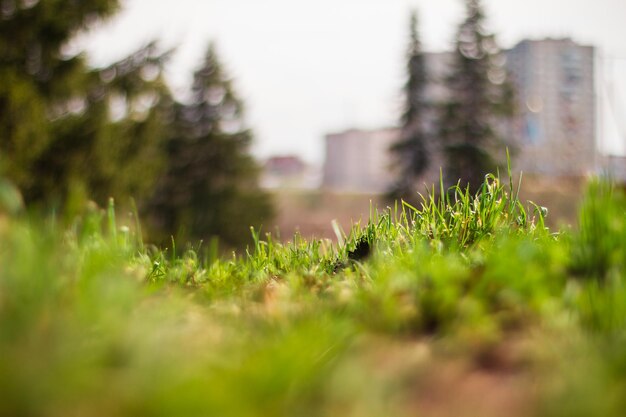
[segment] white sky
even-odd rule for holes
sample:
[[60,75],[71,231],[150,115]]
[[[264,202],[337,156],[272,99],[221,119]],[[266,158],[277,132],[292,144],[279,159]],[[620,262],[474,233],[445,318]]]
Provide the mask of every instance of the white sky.
[[[247,107],[247,121],[255,133],[254,153],[261,158],[275,154],[295,153],[309,161],[319,163],[323,159],[323,134],[352,127],[373,128],[395,124],[401,101],[401,90],[404,74],[404,51],[407,40],[409,10],[416,7],[420,17],[420,33],[425,51],[442,51],[451,48],[457,25],[463,18],[464,0],[125,0],[122,12],[111,21],[94,30],[82,43],[89,51],[95,65],[105,64],[124,56],[152,39],[159,38],[163,47],[178,47],[168,70],[168,77],[175,90],[183,91],[210,41],[215,41],[222,59]],[[501,46],[510,47],[524,38],[571,37],[578,42],[597,46],[602,55],[617,58],[604,61],[605,82],[615,97],[608,119],[621,121],[616,126],[602,130],[622,133],[622,138],[612,137],[604,147],[615,153],[626,153],[626,40],[626,0],[484,0],[489,30],[496,33]]]

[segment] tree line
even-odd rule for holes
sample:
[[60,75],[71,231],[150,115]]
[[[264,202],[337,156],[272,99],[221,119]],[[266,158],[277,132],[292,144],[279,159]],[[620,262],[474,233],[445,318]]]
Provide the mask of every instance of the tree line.
[[121,60],[103,68],[90,68],[84,53],[74,53],[67,47],[76,36],[97,22],[110,18],[119,10],[120,1],[116,0],[42,1],[4,1],[0,14],[0,174],[17,186],[29,210],[76,212],[89,198],[102,206],[110,196],[127,207],[131,198],[136,199],[142,217],[147,219],[152,239],[165,240],[172,234],[185,241],[217,236],[228,245],[237,246],[249,236],[249,224],[258,225],[272,214],[269,196],[257,186],[258,166],[248,152],[252,136],[243,119],[244,108],[221,64],[214,46],[209,46],[202,62],[194,73],[190,100],[179,101],[174,98],[163,77],[163,70],[171,54],[150,43]]
[[442,170],[444,185],[448,187],[458,185],[476,193],[486,175],[506,166],[506,148],[512,146],[502,135],[502,123],[514,115],[514,90],[508,81],[502,53],[493,34],[486,31],[484,11],[480,0],[465,0],[466,16],[457,31],[454,49],[450,57],[449,67],[443,79],[445,98],[434,98],[427,90],[433,82],[419,38],[418,19],[416,12],[412,13],[410,25],[410,38],[407,50],[407,79],[404,89],[404,107],[400,122],[401,128],[400,138],[391,148],[395,161],[396,180],[388,194],[393,198],[402,198],[413,201],[417,198],[417,191],[423,185],[438,179],[440,166]]
[[[229,246],[239,246],[249,235],[248,227],[268,220],[273,212],[269,195],[258,187],[259,167],[248,152],[253,135],[244,122],[244,107],[221,63],[215,45],[209,45],[189,87],[190,99],[176,100],[162,75],[172,51],[162,51],[154,41],[118,61],[102,68],[89,67],[85,54],[67,47],[77,35],[99,22],[114,16],[120,9],[120,0],[65,0],[15,1],[3,1],[0,16],[0,195],[6,178],[16,185],[30,210],[76,213],[90,199],[103,206],[111,195],[124,206],[134,198],[154,240],[163,241],[173,235],[182,240],[198,240],[216,236]],[[450,94],[445,103],[433,103],[427,92],[429,76],[420,42],[417,15],[412,15],[409,47],[407,53],[407,76],[401,138],[392,150],[397,160],[397,180],[391,193],[394,197],[414,198],[427,170],[440,161],[444,166],[446,185],[479,186],[485,173],[492,171],[501,163],[497,156],[503,146],[496,127],[499,119],[512,113],[512,94],[501,75],[501,53],[493,36],[484,30],[484,14],[479,0],[466,0],[467,17],[459,27],[450,72],[444,82]]]

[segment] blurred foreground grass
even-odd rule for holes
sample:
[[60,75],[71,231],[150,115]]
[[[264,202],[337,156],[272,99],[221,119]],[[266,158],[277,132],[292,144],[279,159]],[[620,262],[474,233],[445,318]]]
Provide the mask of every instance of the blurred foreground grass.
[[578,230],[553,233],[544,227],[545,208],[518,200],[519,187],[489,177],[477,197],[454,189],[441,200],[426,196],[420,208],[404,205],[379,213],[373,211],[368,225],[356,225],[346,234],[337,227],[338,242],[295,238],[286,245],[253,231],[255,243],[246,253],[218,259],[216,249],[160,251],[143,245],[134,228],[117,224],[112,206],[106,213],[94,208],[65,231],[51,221],[0,217],[0,416],[484,416],[623,416],[626,398],[626,198],[608,184],[591,182],[581,208]]

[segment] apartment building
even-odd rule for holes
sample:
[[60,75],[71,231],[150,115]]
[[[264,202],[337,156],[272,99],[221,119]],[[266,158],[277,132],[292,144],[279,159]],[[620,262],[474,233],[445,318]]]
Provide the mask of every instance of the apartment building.
[[324,188],[335,191],[352,192],[382,193],[388,189],[393,179],[391,172],[391,166],[392,162],[389,150],[393,143],[398,140],[400,131],[396,128],[372,130],[351,129],[343,132],[328,134],[325,138],[325,160],[322,184]]
[[517,93],[517,104],[518,116],[513,122],[510,131],[518,148],[518,153],[515,162],[515,169],[547,175],[566,176],[580,176],[594,171],[597,153],[595,135],[596,111],[594,87],[594,48],[590,46],[582,46],[569,39],[545,39],[543,40],[524,40],[506,52],[507,66]]
[[[550,176],[579,177],[595,171],[598,156],[595,136],[596,124],[596,103],[594,85],[594,47],[580,45],[569,39],[545,39],[541,40],[524,40],[511,49],[504,52],[511,82],[516,90],[516,118],[500,126],[504,139],[515,147],[513,163],[513,170]],[[352,130],[326,135],[326,156],[322,183],[325,188],[346,191],[382,192],[388,189],[393,180],[394,161],[388,149],[400,138],[400,128],[390,128],[375,130]],[[445,52],[424,54],[428,80],[426,95],[434,105],[425,117],[425,128],[431,131],[435,140],[429,146],[432,160],[429,171],[424,174],[423,183],[437,182],[442,158],[436,134],[438,128],[437,103],[443,102],[450,93],[444,85],[454,54]]]

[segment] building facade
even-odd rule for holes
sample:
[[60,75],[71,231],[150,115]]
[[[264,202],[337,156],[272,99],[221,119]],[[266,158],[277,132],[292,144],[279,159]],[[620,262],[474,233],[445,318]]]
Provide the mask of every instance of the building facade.
[[545,39],[543,40],[524,40],[506,52],[507,65],[516,93],[518,115],[513,122],[510,131],[517,148],[517,153],[514,166],[515,170],[557,176],[580,176],[595,171],[597,153],[595,135],[596,112],[594,86],[594,47],[578,45],[570,39]]
[[[578,45],[570,39],[545,39],[541,40],[524,40],[511,49],[504,51],[507,69],[516,92],[516,116],[499,127],[504,140],[513,147],[513,170],[549,176],[578,177],[595,172],[598,162],[596,139],[596,102],[594,84],[594,47]],[[329,189],[345,191],[385,192],[394,180],[394,161],[388,149],[400,138],[401,131],[397,128],[374,130],[354,129],[326,136],[326,154],[322,185]],[[433,105],[425,116],[425,128],[432,133],[433,142],[428,145],[431,158],[429,170],[424,174],[422,183],[427,185],[437,182],[443,160],[436,134],[438,127],[437,104],[443,103],[449,95],[444,82],[454,58],[453,53],[424,53],[428,82],[425,96]]]
[[394,128],[369,130],[352,129],[338,133],[327,134],[325,138],[325,160],[322,184],[324,188],[334,191],[351,192],[381,193],[388,190],[393,180],[390,154],[389,149],[399,138],[399,129]]

